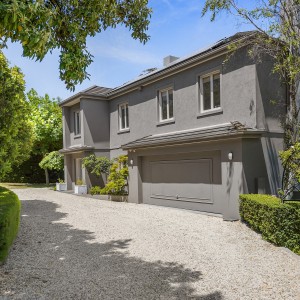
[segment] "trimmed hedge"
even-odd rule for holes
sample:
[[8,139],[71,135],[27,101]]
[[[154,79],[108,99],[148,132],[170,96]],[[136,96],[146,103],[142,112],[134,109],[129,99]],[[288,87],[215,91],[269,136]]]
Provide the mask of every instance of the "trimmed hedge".
[[269,195],[263,195],[249,194],[247,195],[240,195],[240,213],[242,221],[246,223],[254,230],[262,234],[263,239],[271,242],[276,245],[286,247],[299,255],[300,255],[300,202],[295,202],[291,201],[281,204],[280,199]]
[[6,258],[9,252],[9,249],[13,242],[18,232],[20,220],[20,212],[21,204],[16,194],[6,188],[0,187],[0,262],[3,262]]

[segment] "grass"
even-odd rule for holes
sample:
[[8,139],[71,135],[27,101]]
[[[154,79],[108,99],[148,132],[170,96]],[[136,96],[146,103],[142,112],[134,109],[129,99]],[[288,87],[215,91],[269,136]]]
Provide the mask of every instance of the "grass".
[[54,183],[50,183],[49,185],[45,184],[38,184],[20,183],[0,183],[0,186],[5,188],[12,189],[18,189],[35,188],[48,188],[53,189],[55,185]]

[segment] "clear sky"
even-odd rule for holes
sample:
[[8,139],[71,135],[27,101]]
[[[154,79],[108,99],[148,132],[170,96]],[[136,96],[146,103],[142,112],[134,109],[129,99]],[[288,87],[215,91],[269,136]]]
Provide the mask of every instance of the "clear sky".
[[[150,0],[149,4],[153,11],[148,33],[151,37],[150,41],[144,45],[132,39],[128,30],[122,27],[108,30],[88,40],[88,48],[94,56],[94,61],[89,68],[90,80],[85,80],[81,85],[76,87],[75,93],[94,85],[109,87],[115,87],[137,77],[144,70],[154,67],[160,68],[164,57],[170,55],[181,57],[186,56],[219,40],[240,31],[252,30],[253,28],[246,24],[239,23],[233,16],[227,14],[219,15],[214,23],[210,22],[209,16],[201,17],[204,0]],[[26,85],[27,90],[34,88],[41,95],[48,94],[52,97],[66,98],[73,94],[65,88],[64,84],[59,78],[58,60],[59,52],[55,50],[52,54],[48,54],[42,62],[38,62],[22,57],[22,49],[20,44],[9,44],[8,49],[3,50],[11,65],[16,65],[20,67],[25,75]]]

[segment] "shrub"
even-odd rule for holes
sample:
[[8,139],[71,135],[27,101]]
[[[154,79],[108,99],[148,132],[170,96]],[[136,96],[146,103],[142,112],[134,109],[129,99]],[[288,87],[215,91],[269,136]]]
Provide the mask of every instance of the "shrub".
[[110,169],[110,172],[108,178],[108,182],[102,190],[101,188],[101,194],[118,195],[124,195],[128,194],[127,190],[126,189],[128,185],[128,180],[127,182],[128,174],[128,157],[125,155],[121,155],[115,159]]
[[94,186],[90,188],[90,194],[93,195],[100,195],[101,193],[101,187],[99,186]]
[[75,183],[77,185],[84,185],[84,181],[81,179],[77,179]]
[[276,245],[286,247],[300,255],[300,202],[287,202],[284,204],[281,203],[280,199],[273,196],[265,195],[257,195],[251,194],[249,195],[240,195],[240,211],[241,219],[256,231],[262,234],[263,239],[271,242]]
[[16,194],[6,188],[0,187],[0,262],[3,262],[6,258],[9,252],[9,249],[13,242],[18,232],[19,225],[20,219],[20,211],[21,205],[19,200]]
[[88,172],[97,176],[98,177],[100,177],[102,173],[103,174],[109,174],[109,170],[113,162],[106,157],[97,157],[93,154],[92,154],[88,156],[84,158],[83,158],[82,162],[84,167],[86,168]]

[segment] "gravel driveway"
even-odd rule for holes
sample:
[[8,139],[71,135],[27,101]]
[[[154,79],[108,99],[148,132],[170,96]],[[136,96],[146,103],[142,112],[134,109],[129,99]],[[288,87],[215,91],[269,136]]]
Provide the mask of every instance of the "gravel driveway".
[[44,189],[24,189],[15,191],[22,201],[22,216],[20,232],[6,264],[0,268],[0,299],[156,299],[278,299],[300,299],[300,257],[266,242],[240,222],[225,222],[219,218],[211,217],[188,211],[152,206],[110,202],[74,196]]

